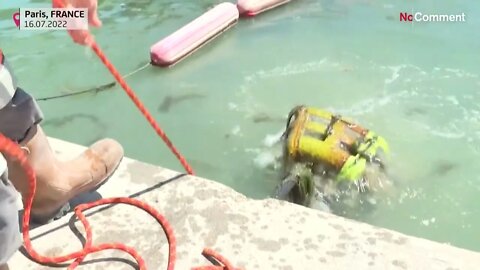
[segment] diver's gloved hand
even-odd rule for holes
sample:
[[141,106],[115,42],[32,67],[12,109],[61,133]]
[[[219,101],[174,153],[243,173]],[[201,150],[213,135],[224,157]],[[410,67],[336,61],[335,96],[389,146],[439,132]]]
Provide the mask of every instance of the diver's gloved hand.
[[[52,0],[53,8],[88,8],[88,20],[90,25],[96,27],[101,27],[102,23],[98,16],[97,9],[98,4],[97,0]],[[68,31],[74,42],[81,45],[85,45],[90,46],[93,42],[93,36],[89,34],[89,30],[68,30]]]

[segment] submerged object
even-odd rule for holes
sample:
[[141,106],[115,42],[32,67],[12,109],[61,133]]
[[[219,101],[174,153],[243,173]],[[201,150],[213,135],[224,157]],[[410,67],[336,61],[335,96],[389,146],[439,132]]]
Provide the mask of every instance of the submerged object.
[[180,29],[172,34],[161,40],[152,46],[150,50],[152,64],[160,66],[170,66],[178,62],[194,52],[234,25],[238,22],[239,12],[235,5],[231,3],[225,2],[216,6]]
[[337,180],[357,181],[363,178],[368,165],[372,163],[376,163],[383,167],[382,161],[380,157],[382,153],[388,153],[388,145],[384,138],[377,135],[373,132],[353,123],[340,116],[332,114],[322,110],[302,106],[298,106],[290,112],[287,124],[285,140],[285,153],[288,159],[293,163],[297,162],[321,166],[335,173]]
[[287,3],[291,1],[289,0],[238,0],[237,5],[237,7],[241,15],[248,16],[255,16],[261,13]]

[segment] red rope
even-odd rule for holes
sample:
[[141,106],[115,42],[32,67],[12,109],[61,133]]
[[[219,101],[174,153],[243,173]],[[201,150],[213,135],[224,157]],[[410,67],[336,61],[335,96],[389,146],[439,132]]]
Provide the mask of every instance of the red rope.
[[156,132],[162,139],[168,147],[177,158],[187,172],[187,173],[192,175],[194,174],[193,170],[186,160],[179,152],[149,112],[139,99],[134,92],[128,85],[121,75],[115,68],[113,64],[108,60],[106,56],[101,50],[98,45],[94,42],[91,48],[97,55],[125,91],[126,93],[134,103],[150,124]]
[[[106,198],[90,203],[80,205],[75,208],[75,214],[84,226],[86,233],[86,242],[82,250],[62,256],[54,257],[46,257],[36,252],[31,243],[29,232],[31,208],[36,190],[36,178],[34,170],[29,164],[26,156],[19,146],[0,134],[0,151],[12,158],[18,160],[28,179],[29,183],[29,194],[27,198],[24,198],[24,212],[22,228],[25,249],[33,260],[39,263],[46,264],[58,264],[73,260],[68,269],[74,270],[84,259],[87,255],[105,250],[115,249],[124,251],[132,256],[136,260],[140,270],[147,270],[145,262],[136,250],[121,243],[105,243],[94,246],[92,239],[92,231],[90,225],[82,211],[101,205],[108,204],[126,204],[134,206],[146,212],[156,219],[165,232],[169,246],[169,252],[167,270],[173,270],[175,265],[176,257],[176,242],[173,229],[164,216],[152,207],[141,201],[130,198]],[[91,46],[92,49],[112,74],[138,108],[165,143],[178,159],[189,174],[194,174],[192,169],[185,159],[174,146],[165,133],[160,127],[152,116],[110,61],[95,42]],[[221,255],[210,249],[205,249],[202,254],[216,261],[220,266],[207,266],[193,269],[200,270],[235,270],[231,264]],[[53,0],[55,3],[60,1]],[[64,7],[61,3],[59,6]]]

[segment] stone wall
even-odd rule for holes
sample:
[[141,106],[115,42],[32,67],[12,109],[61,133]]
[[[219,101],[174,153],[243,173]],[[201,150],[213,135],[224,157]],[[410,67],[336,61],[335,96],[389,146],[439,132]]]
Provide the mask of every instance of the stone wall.
[[[173,171],[146,164],[126,158],[110,181],[90,196],[114,197],[131,196],[147,202],[164,214],[173,227],[177,241],[177,254],[176,269],[189,269],[194,266],[210,265],[201,254],[204,247],[210,247],[228,258],[235,266],[247,269],[299,269],[303,270],[330,269],[404,269],[474,270],[479,269],[480,253],[441,244],[350,220],[330,214],[271,199],[263,200],[252,200],[219,183],[197,177],[185,176]],[[166,269],[167,241],[161,228],[154,220],[137,208],[123,205],[94,209],[89,219],[94,229],[94,243],[121,242],[137,249],[146,261],[148,269]],[[79,249],[81,245],[69,226],[83,230],[78,222],[71,222],[70,215],[60,220],[32,230],[33,243],[40,253],[51,256],[61,255]],[[78,269],[134,269],[128,255],[114,251],[106,251],[88,257],[86,262],[94,260]],[[55,269],[37,265],[18,252],[11,262],[12,270]],[[63,149],[59,153],[64,157],[72,156],[81,151],[82,147],[51,138],[54,149]]]

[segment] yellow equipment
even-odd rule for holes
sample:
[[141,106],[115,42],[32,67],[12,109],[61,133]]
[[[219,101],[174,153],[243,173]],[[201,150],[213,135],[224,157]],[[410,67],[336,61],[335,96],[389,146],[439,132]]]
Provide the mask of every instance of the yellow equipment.
[[378,136],[373,132],[363,128],[341,117],[322,110],[300,106],[293,109],[289,115],[286,132],[286,148],[288,157],[295,162],[311,163],[313,166],[318,165],[322,165],[336,172],[338,180],[348,180],[353,181],[361,179],[364,174],[367,164],[374,161],[381,162],[378,158],[378,154],[380,150],[388,154],[388,144],[382,137]]

